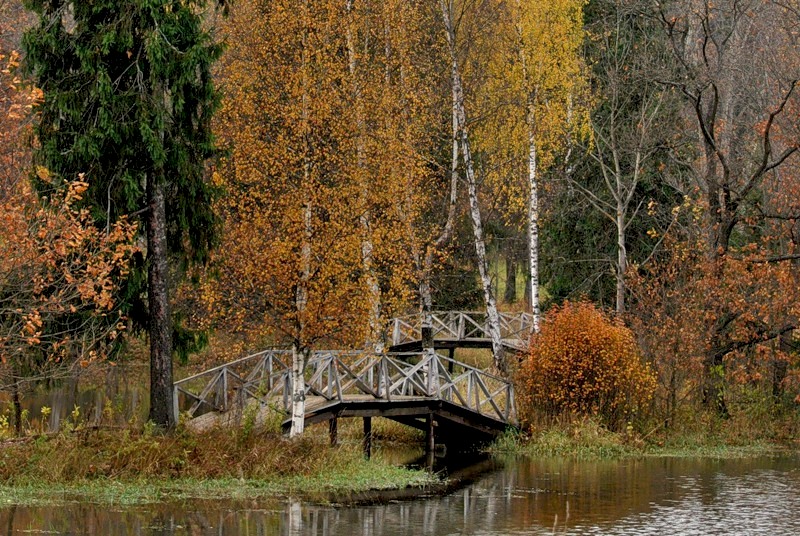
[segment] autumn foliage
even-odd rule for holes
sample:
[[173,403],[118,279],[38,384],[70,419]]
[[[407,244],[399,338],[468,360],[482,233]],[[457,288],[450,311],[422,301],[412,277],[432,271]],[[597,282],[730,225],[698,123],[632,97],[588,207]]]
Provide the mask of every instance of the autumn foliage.
[[[136,249],[133,239],[137,227],[124,219],[106,230],[96,228],[88,210],[74,208],[89,185],[84,181],[74,181],[63,191],[53,191],[48,204],[39,204],[29,187],[22,185],[17,193],[0,202],[0,222],[4,230],[0,238],[0,359],[5,364],[11,364],[17,374],[30,375],[36,373],[44,364],[79,363],[85,364],[104,355],[125,327],[115,296],[118,281],[128,273],[130,257]],[[48,176],[47,171],[42,169],[39,176]]]
[[544,321],[541,332],[532,338],[530,353],[519,369],[517,377],[518,401],[523,416],[530,422],[538,418],[550,418],[565,415],[590,415],[599,417],[607,426],[614,428],[631,419],[649,400],[655,386],[655,377],[642,361],[633,333],[618,320],[613,320],[589,302],[582,301],[573,303],[567,302],[550,310]]

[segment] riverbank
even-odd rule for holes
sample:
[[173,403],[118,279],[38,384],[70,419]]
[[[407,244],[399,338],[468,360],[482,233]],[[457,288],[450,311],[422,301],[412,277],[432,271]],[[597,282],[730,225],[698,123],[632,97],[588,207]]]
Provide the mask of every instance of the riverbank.
[[742,434],[730,428],[698,426],[671,433],[664,432],[644,436],[631,430],[612,432],[600,425],[595,420],[586,418],[542,428],[529,433],[507,432],[487,449],[493,456],[564,457],[583,459],[607,459],[641,457],[710,458],[730,459],[791,454],[800,452],[800,444],[795,436],[777,436],[754,437],[750,434]]
[[[198,435],[182,429],[165,436],[146,426],[117,428],[74,425],[54,434],[32,435],[0,443],[0,504],[38,506],[79,501],[100,504],[149,504],[168,501],[207,500],[271,500],[289,497],[315,503],[359,503],[380,502],[446,493],[459,486],[463,478],[452,474],[445,479],[428,471],[406,468],[407,464],[422,453],[422,438],[418,431],[378,418],[374,428],[374,457],[364,460],[357,420],[344,420],[340,426],[340,446],[329,446],[326,426],[314,425],[299,439],[287,440],[276,427],[258,430],[246,426],[233,430],[216,429]],[[797,453],[797,443],[768,441],[732,441],[716,432],[643,437],[631,431],[612,433],[589,418],[542,429],[529,435],[508,432],[487,449],[492,459],[525,458],[612,459],[662,457],[734,459]],[[481,470],[473,470],[462,481],[472,478]]]
[[237,431],[215,430],[202,434],[191,434],[182,430],[170,435],[161,435],[146,427],[142,430],[81,427],[55,434],[25,437],[0,444],[0,504],[57,504],[78,500],[95,503],[132,504],[160,502],[165,500],[216,499],[232,500],[292,497],[319,502],[348,501],[350,497],[364,499],[368,493],[396,491],[400,495],[425,493],[446,486],[446,481],[428,472],[404,467],[378,449],[370,461],[363,458],[360,442],[342,434],[342,445],[329,447],[327,434],[313,428],[301,438],[291,441],[272,431]]

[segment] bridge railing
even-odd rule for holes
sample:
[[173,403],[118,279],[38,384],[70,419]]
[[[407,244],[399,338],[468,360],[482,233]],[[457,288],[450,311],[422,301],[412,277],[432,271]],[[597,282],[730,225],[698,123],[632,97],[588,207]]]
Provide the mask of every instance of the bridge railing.
[[[510,382],[476,368],[438,354],[386,354],[322,351],[313,353],[307,364],[305,388],[306,396],[316,396],[331,401],[343,401],[346,397],[362,396],[389,401],[407,397],[421,397],[444,400],[505,423],[516,423],[517,417],[513,388]],[[224,412],[236,408],[242,408],[247,400],[256,400],[260,404],[287,413],[291,411],[292,378],[291,371],[291,351],[269,350],[217,367],[175,383],[175,412],[181,409],[194,417],[210,411]]]
[[[432,313],[433,339],[463,340],[470,339],[490,339],[485,312],[444,311]],[[525,311],[516,313],[499,313],[501,338],[511,345],[523,347],[533,330],[533,316]],[[422,320],[422,314],[415,314],[392,319],[390,323],[392,346],[398,345],[421,340]]]
[[176,415],[181,410],[187,412],[190,417],[195,417],[211,411],[225,412],[246,399],[251,398],[269,403],[282,402],[281,407],[288,407],[291,394],[291,352],[286,350],[266,350],[208,370],[181,380],[174,383],[174,404]]
[[311,366],[314,370],[307,382],[307,394],[342,401],[349,396],[367,395],[373,398],[390,401],[404,397],[422,397],[445,400],[502,422],[515,423],[517,419],[513,385],[507,380],[442,355],[408,354],[332,353],[313,362]]

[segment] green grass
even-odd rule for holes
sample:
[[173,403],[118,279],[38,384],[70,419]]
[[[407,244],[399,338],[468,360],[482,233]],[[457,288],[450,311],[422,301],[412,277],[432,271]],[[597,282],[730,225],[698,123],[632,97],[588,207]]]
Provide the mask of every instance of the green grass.
[[592,419],[584,419],[575,422],[547,427],[528,435],[510,431],[500,437],[489,447],[488,452],[494,456],[567,457],[582,459],[617,459],[633,457],[682,457],[732,459],[785,454],[794,450],[784,444],[762,440],[739,444],[728,442],[714,434],[676,434],[648,442],[632,431],[620,432],[609,431]]
[[378,490],[397,490],[410,487],[424,488],[441,484],[441,480],[429,473],[391,466],[380,460],[372,461],[363,460],[357,463],[337,468],[329,472],[300,475],[277,476],[269,479],[230,478],[200,479],[195,478],[122,480],[108,479],[85,479],[58,483],[30,480],[23,483],[11,485],[7,484],[0,485],[0,505],[14,504],[32,506],[54,505],[74,502],[122,505],[144,504],[168,501],[181,501],[193,499],[244,500],[292,496],[325,502],[333,497],[348,497],[354,494]]

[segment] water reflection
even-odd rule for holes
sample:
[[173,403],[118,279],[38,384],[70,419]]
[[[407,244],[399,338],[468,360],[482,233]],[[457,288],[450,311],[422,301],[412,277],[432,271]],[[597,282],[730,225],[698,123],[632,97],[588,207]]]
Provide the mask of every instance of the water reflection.
[[716,461],[715,460],[662,459],[584,462],[569,460],[536,460],[516,462],[478,479],[472,485],[448,496],[370,506],[350,507],[303,505],[295,500],[288,503],[225,503],[206,501],[118,508],[76,504],[53,508],[10,508],[0,511],[0,528],[8,534],[37,533],[99,535],[221,535],[225,534],[315,536],[360,534],[370,536],[483,534],[608,534],[612,535],[727,534],[800,534],[800,471],[797,458]]

